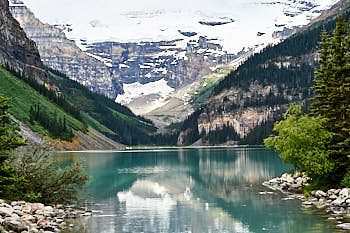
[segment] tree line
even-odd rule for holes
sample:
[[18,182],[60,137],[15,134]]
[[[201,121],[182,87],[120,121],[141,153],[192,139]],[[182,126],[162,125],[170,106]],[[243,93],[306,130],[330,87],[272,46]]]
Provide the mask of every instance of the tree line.
[[51,114],[48,114],[46,110],[42,108],[39,104],[35,104],[30,107],[29,115],[31,124],[34,124],[34,121],[38,123],[46,129],[47,129],[51,137],[55,138],[59,138],[67,141],[71,141],[74,135],[71,128],[67,125],[67,121],[65,116],[62,118],[58,116],[56,110],[53,114],[53,117],[50,117]]

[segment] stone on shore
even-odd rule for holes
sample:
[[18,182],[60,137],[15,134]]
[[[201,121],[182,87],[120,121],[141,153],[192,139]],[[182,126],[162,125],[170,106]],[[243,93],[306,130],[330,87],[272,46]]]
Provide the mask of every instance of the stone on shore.
[[67,207],[62,205],[57,205],[54,207],[50,206],[46,206],[40,203],[29,203],[22,201],[15,202],[11,202],[11,205],[7,204],[6,201],[0,199],[0,231],[5,233],[10,232],[22,232],[24,233],[29,232],[33,233],[38,232],[42,233],[47,232],[59,232],[66,227],[65,219],[83,217],[87,217],[92,215],[91,211],[84,211],[76,209],[72,206]]
[[[309,185],[310,178],[304,173],[298,173],[291,175],[286,173],[280,177],[274,178],[270,180],[263,183],[263,185],[273,190],[278,190],[286,194],[290,197],[296,198],[303,201],[302,204],[304,208],[310,208],[314,206],[319,209],[325,209],[325,211],[331,213],[335,216],[334,219],[339,223],[338,227],[345,229],[350,230],[350,223],[341,223],[348,220],[350,216],[350,188],[336,189],[330,189],[326,192],[322,190],[315,190],[311,192],[311,196],[307,197],[299,194],[302,193],[302,188]],[[329,217],[332,219],[334,217]]]

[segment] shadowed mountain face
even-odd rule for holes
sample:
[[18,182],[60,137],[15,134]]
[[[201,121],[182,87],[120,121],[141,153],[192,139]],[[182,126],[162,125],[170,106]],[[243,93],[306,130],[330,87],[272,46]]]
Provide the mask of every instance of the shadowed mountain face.
[[9,4],[8,0],[0,0],[0,64],[1,64],[17,71],[23,73],[27,76],[34,77],[41,80],[45,80],[46,75],[44,71],[42,62],[41,62],[39,53],[36,47],[35,42],[27,38],[26,34],[20,26],[20,24],[14,19],[9,10]]

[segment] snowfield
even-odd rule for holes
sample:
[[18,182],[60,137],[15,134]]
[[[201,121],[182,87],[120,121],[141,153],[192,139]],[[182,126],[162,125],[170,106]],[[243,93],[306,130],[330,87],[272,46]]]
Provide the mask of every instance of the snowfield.
[[[87,43],[106,41],[131,42],[154,41],[182,39],[177,46],[185,47],[190,40],[198,40],[199,36],[218,39],[225,49],[232,54],[252,46],[277,42],[272,36],[273,31],[281,30],[281,26],[289,27],[305,25],[312,19],[318,16],[321,10],[330,8],[337,0],[255,0],[179,0],[175,1],[163,0],[150,0],[146,1],[136,0],[121,1],[105,0],[98,1],[92,0],[24,0],[25,4],[30,8],[41,21],[60,27],[62,25],[69,39],[74,39],[83,50],[86,43],[81,43],[81,39]],[[192,32],[193,36],[186,36],[179,32]],[[219,25],[212,26],[213,22]]]
[[116,99],[116,102],[123,104],[129,104],[131,101],[140,97],[151,95],[155,95],[161,100],[166,98],[176,90],[168,85],[166,80],[162,79],[155,82],[151,82],[146,84],[142,84],[138,82],[137,82],[130,84],[123,84],[123,88],[125,93],[122,95],[118,95]]

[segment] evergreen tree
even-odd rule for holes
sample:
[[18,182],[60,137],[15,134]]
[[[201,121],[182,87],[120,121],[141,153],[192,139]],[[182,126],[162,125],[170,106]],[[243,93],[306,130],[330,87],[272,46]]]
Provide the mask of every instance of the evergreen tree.
[[333,159],[339,164],[339,169],[337,169],[337,175],[342,176],[350,166],[350,162],[349,158],[350,154],[350,61],[349,57],[350,52],[349,39],[350,35],[349,30],[349,23],[345,22],[343,16],[340,15],[332,37],[328,36],[325,30],[323,30],[320,53],[320,68],[315,71],[315,85],[313,88],[315,93],[314,102],[312,106],[312,113],[317,116],[322,116],[325,120],[325,125],[328,131],[334,133],[335,135],[329,145],[329,150],[331,150]]
[[17,189],[15,188],[18,186],[22,186],[25,181],[23,177],[18,176],[14,168],[6,164],[6,158],[7,160],[10,152],[18,147],[26,144],[26,142],[21,140],[15,132],[11,128],[9,116],[7,113],[8,108],[10,107],[7,103],[8,99],[0,95],[0,198],[10,198],[8,197],[16,198]]
[[11,105],[7,104],[8,98],[6,98],[0,95],[0,164],[2,160],[3,161],[7,151],[10,151],[21,146],[26,144],[25,142],[21,140],[15,132],[11,131],[9,115],[8,116],[7,111],[10,106]]

